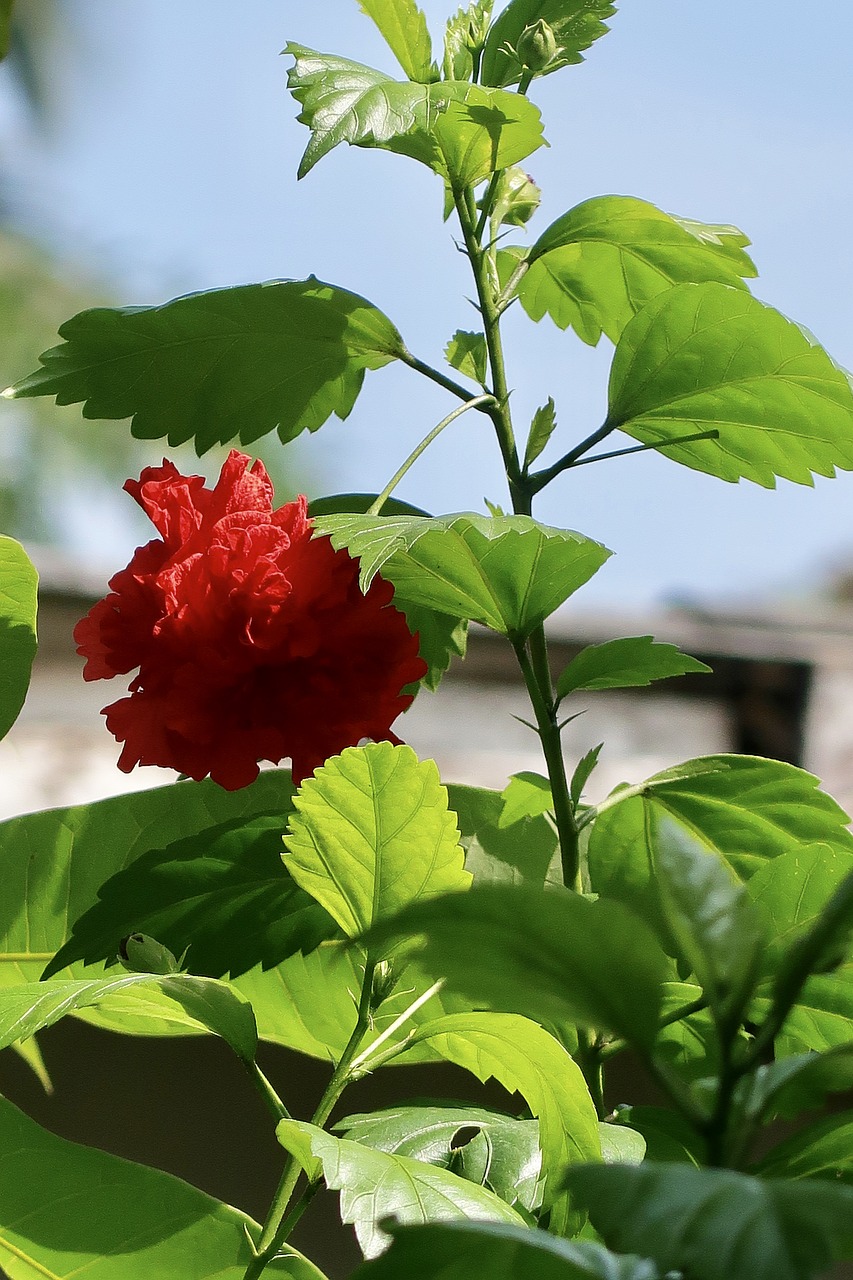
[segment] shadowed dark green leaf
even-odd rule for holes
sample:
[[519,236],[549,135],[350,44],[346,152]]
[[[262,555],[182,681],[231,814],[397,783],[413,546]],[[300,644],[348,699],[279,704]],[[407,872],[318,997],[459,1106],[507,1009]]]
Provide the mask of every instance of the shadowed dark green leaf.
[[582,53],[609,30],[603,20],[616,14],[616,6],[608,0],[512,0],[490,28],[482,60],[481,77],[485,85],[512,85],[519,81],[521,74],[520,63],[504,49],[507,45],[514,49],[524,28],[543,18],[551,26],[557,40],[558,50],[546,73],[583,61]]
[[662,1108],[642,1106],[624,1106],[618,1108],[617,1113],[620,1125],[629,1126],[641,1134],[645,1142],[645,1159],[657,1163],[685,1162],[697,1166],[703,1162],[705,1155],[702,1141],[688,1122],[678,1112]]
[[410,747],[383,742],[348,748],[328,761],[303,783],[294,800],[295,811],[285,838],[285,864],[295,881],[319,901],[350,937],[362,932],[381,917],[423,897],[468,887],[472,878],[463,868],[464,859],[454,815],[448,808],[448,797],[433,760],[420,762]]
[[[168,976],[124,973],[121,977],[75,981],[56,981],[33,983],[0,989],[0,1048],[7,1047],[52,1025],[64,1016],[93,1005],[109,1004],[112,996],[119,996],[122,1004],[144,1020],[150,995],[160,993],[167,1001],[177,1005],[190,1020],[226,1040],[238,1056],[245,1061],[253,1061],[257,1047],[257,1029],[251,1006],[224,982],[182,974]],[[159,1021],[164,1015],[163,1003],[157,1000],[152,1015]]]
[[564,669],[557,683],[557,694],[560,699],[575,691],[583,690],[648,686],[654,681],[690,673],[706,673],[712,670],[707,665],[682,653],[674,645],[655,642],[651,636],[618,639],[587,647]]
[[43,976],[50,977],[77,960],[115,962],[119,939],[139,930],[153,936],[178,956],[188,947],[186,967],[192,973],[213,977],[238,976],[256,965],[273,968],[296,951],[311,951],[324,940],[338,935],[337,926],[325,910],[295,883],[282,863],[282,837],[293,806],[282,779],[281,814],[220,825],[144,854],[101,886],[98,903],[75,922],[71,938],[47,967]]
[[618,1257],[594,1242],[560,1240],[543,1231],[494,1224],[450,1222],[402,1227],[387,1225],[394,1240],[389,1250],[379,1258],[365,1264],[354,1273],[353,1280],[456,1280],[658,1280],[658,1270],[649,1262],[633,1257]]
[[605,804],[614,804],[595,820],[587,847],[593,890],[628,904],[665,938],[667,932],[652,879],[651,860],[644,806],[654,813],[665,813],[688,830],[695,832],[746,881],[767,861],[802,846],[824,841],[834,848],[853,851],[847,816],[832,798],[819,790],[818,778],[789,764],[754,757],[721,755],[701,758],[654,776],[645,783],[626,790],[622,802],[616,790]]
[[312,278],[305,281],[275,281],[187,295],[158,307],[88,310],[67,321],[59,331],[65,343],[42,354],[43,367],[12,387],[14,397],[54,395],[58,404],[82,403],[85,418],[132,419],[132,434],[143,439],[167,438],[173,446],[193,439],[198,452],[236,440],[245,445],[275,429],[285,443],[305,430],[316,432],[333,413],[345,420],[356,401],[367,369],[378,369],[399,356],[403,342],[391,322],[365,299]]
[[350,1139],[391,1154],[403,1155],[450,1170],[467,1180],[486,1185],[510,1205],[520,1204],[528,1212],[538,1208],[541,1201],[541,1154],[539,1148],[539,1126],[535,1120],[520,1120],[497,1111],[465,1105],[442,1103],[430,1105],[403,1106],[344,1118],[334,1126],[335,1131]]
[[614,344],[634,315],[659,294],[677,284],[713,281],[744,290],[743,278],[757,275],[754,265],[743,249],[750,241],[735,227],[708,226],[669,215],[644,201],[618,195],[590,198],[556,220],[530,249],[527,258],[529,265],[515,292],[528,315],[536,322],[546,314],[563,330],[571,326],[584,342],[596,346],[603,332]]
[[525,1017],[501,1013],[473,1012],[445,1016],[419,1027],[416,1040],[433,1046],[443,1057],[471,1072],[484,1083],[495,1077],[509,1093],[519,1092],[538,1121],[542,1153],[543,1205],[550,1210],[550,1227],[557,1234],[575,1234],[583,1220],[574,1212],[562,1189],[564,1171],[572,1164],[601,1158],[601,1143],[596,1112],[584,1076],[568,1052],[548,1032]]
[[[655,1037],[661,1000],[661,984],[668,975],[667,960],[646,925],[620,904],[601,900],[595,902],[565,890],[542,891],[514,885],[475,885],[469,892],[445,895],[427,902],[414,904],[371,930],[365,941],[378,949],[404,938],[417,940],[418,956],[427,970],[447,979],[447,986],[473,1002],[525,1015],[537,1021],[560,1023],[571,1017],[583,1024],[607,1029],[645,1046]],[[602,937],[619,937],[618,951],[604,950],[601,945]]]
[[603,546],[576,533],[545,526],[526,516],[487,517],[465,513],[430,519],[410,517],[323,516],[316,521],[316,532],[329,535],[335,548],[344,547],[361,562],[360,584],[365,591],[377,572],[393,583],[399,603],[410,602],[479,622],[503,634],[525,636],[597,572],[611,553]]
[[[314,498],[309,502],[309,514],[312,518],[333,514],[345,513],[354,514],[366,514],[378,498],[379,494],[369,493],[346,493]],[[429,517],[429,513],[421,508],[393,497],[387,497],[383,503],[382,512],[387,515],[415,515]]]
[[[796,1039],[789,1035],[784,1035],[775,1042],[775,1061],[760,1066],[741,1086],[738,1101],[739,1108],[749,1117],[759,1117],[765,1120],[778,1116],[795,1119],[805,1111],[813,1110],[823,1105],[828,1095],[853,1090],[853,1040],[840,1043],[823,1052],[791,1052]],[[756,1009],[762,1009],[762,1003],[756,1002]]]
[[826,1117],[779,1143],[753,1167],[753,1172],[763,1177],[792,1179],[807,1178],[824,1178],[847,1184],[853,1183],[853,1111]]
[[[836,469],[853,470],[853,391],[849,378],[801,328],[743,291],[714,283],[680,285],[655,297],[626,327],[617,346],[610,377],[608,425],[658,449],[677,462],[731,482],[744,478],[773,489],[777,477],[810,486],[813,474],[833,477]],[[704,430],[718,431],[718,438],[679,445],[666,442]]]
[[689,1168],[683,1165],[645,1163],[639,1166],[588,1166],[571,1170],[566,1178],[571,1189],[587,1207],[594,1226],[611,1248],[639,1253],[654,1259],[663,1271],[679,1270],[694,1280],[800,1280],[825,1271],[832,1261],[847,1256],[853,1247],[853,1190],[830,1182],[762,1180],[726,1170]]
[[[11,1104],[0,1097],[0,1148],[4,1155],[4,1175],[0,1180],[0,1265],[10,1280],[71,1280],[82,1273],[111,1280],[241,1280],[252,1257],[250,1240],[257,1242],[261,1230],[250,1218],[170,1175],[57,1137],[41,1128]],[[289,1245],[289,1255],[271,1263],[265,1274],[285,1280],[324,1280],[322,1272]]]
[[545,883],[549,867],[558,854],[558,842],[554,826],[544,816],[534,817],[512,828],[503,828],[499,825],[504,808],[502,793],[485,789],[450,784],[448,788],[450,805],[457,815],[460,832],[460,841],[466,852],[466,867],[474,875],[475,883],[530,883],[539,887]]
[[36,625],[38,576],[30,560],[18,542],[6,536],[0,536],[0,738],[4,737],[14,723],[24,703],[29,685],[31,670],[37,647]]
[[13,4],[14,0],[0,0],[0,59],[5,58],[9,49],[11,30]]
[[699,836],[665,814],[652,812],[648,824],[654,874],[663,913],[672,933],[718,1017],[739,1013],[756,979],[764,937],[761,919],[741,881],[713,846],[707,846]]
[[359,0],[362,11],[374,21],[409,79],[418,82],[427,83],[437,78],[437,71],[432,61],[432,47],[425,16],[412,0]]
[[448,1171],[404,1156],[394,1155],[333,1136],[312,1124],[286,1119],[276,1128],[279,1141],[299,1162],[312,1180],[317,1177],[319,1164],[327,1186],[340,1192],[341,1220],[352,1225],[365,1258],[375,1257],[387,1247],[388,1237],[378,1224],[390,1216],[400,1222],[450,1221],[465,1218],[522,1225],[524,1220],[495,1194]]

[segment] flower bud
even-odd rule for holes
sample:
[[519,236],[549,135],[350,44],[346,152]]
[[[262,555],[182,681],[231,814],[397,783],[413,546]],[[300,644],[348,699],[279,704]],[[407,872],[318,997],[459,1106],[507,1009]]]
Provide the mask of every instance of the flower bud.
[[494,214],[502,225],[524,226],[536,211],[540,202],[540,190],[529,176],[517,165],[503,171],[494,196]]
[[371,1009],[378,1009],[391,993],[395,985],[397,977],[388,961],[382,960],[377,963],[373,975],[371,993]]
[[132,972],[167,975],[180,973],[180,964],[174,955],[170,950],[150,936],[138,932],[121,939],[117,958],[124,967]]
[[516,56],[523,67],[534,73],[543,71],[553,59],[557,51],[557,42],[553,29],[545,20],[540,18],[537,22],[527,26],[520,35],[516,48]]

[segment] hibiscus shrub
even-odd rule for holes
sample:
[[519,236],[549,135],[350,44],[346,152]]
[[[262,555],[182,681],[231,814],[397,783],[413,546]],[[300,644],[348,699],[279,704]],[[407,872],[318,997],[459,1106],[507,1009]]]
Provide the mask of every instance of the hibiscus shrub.
[[[246,445],[275,428],[283,442],[350,412],[366,373],[395,361],[444,389],[454,406],[380,493],[276,505],[265,469],[234,448],[213,489],[164,460],[125,486],[157,528],[75,632],[88,680],[130,676],[129,693],[104,710],[125,770],[156,763],[188,776],[167,788],[7,822],[0,828],[3,886],[0,1040],[39,1067],[34,1036],[62,1016],[80,1014],[123,1035],[206,1030],[229,1044],[263,1096],[282,1149],[282,1179],[263,1225],[166,1174],[62,1141],[0,1099],[0,1262],[11,1280],[89,1274],[108,1280],[321,1276],[288,1240],[317,1186],[333,1188],[363,1250],[362,1280],[619,1277],[623,1280],[801,1280],[853,1253],[853,1112],[817,1110],[853,1084],[853,842],[846,815],[809,774],[790,765],[735,754],[692,760],[591,803],[584,794],[598,755],[564,761],[560,726],[590,688],[618,688],[704,669],[671,646],[631,637],[588,648],[553,680],[545,621],[602,567],[610,552],[592,539],[535,520],[535,496],[568,469],[645,447],[725,481],[809,480],[853,465],[853,391],[848,377],[804,330],[752,296],[746,238],[734,227],[704,225],[625,196],[589,198],[523,244],[516,232],[535,216],[539,191],[520,166],[544,142],[532,93],[539,79],[580,61],[615,11],[607,0],[511,0],[495,13],[479,0],[449,19],[438,61],[416,0],[361,0],[403,69],[396,76],[290,43],[289,85],[309,134],[301,174],[341,143],[395,151],[433,170],[469,262],[482,327],[452,335],[443,369],[410,352],[393,322],[365,299],[311,277],[201,293],[151,308],[87,310],[61,327],[62,340],[10,394],[82,403],[87,418],[127,419],[140,438]],[[422,685],[435,688],[472,620],[503,636],[517,657],[542,749],[543,777],[513,779],[502,794],[456,786],[399,740],[400,717]],[[614,343],[606,421],[583,439],[561,441],[550,399],[520,438],[507,383],[501,319],[514,302],[534,322],[547,316],[589,344]],[[435,435],[467,411],[485,416],[504,465],[512,513],[430,515],[393,499],[392,490]],[[347,1115],[347,1086],[390,1063],[446,1060],[518,1097],[514,1111],[423,1102],[371,1115]],[[35,647],[36,576],[22,548],[0,539],[0,732],[10,730],[25,696]],[[285,1044],[330,1063],[326,1090],[311,1118],[295,1117],[256,1064],[259,1040]],[[662,1095],[656,1108],[613,1096],[610,1062],[631,1049]],[[782,1139],[770,1121],[801,1116]]]

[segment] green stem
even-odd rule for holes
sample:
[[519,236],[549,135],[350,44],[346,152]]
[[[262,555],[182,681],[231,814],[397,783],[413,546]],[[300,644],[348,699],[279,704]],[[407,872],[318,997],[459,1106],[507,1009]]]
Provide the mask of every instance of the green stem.
[[[398,355],[399,359],[410,368],[452,393],[467,404],[473,400],[480,399],[480,395],[472,392],[442,372],[415,356],[404,348]],[[484,408],[482,412],[490,412]]]
[[566,455],[550,467],[531,475],[529,479],[533,493],[537,493],[561,473],[568,469],[638,453],[699,441],[719,438],[719,430],[710,429],[670,440],[638,445],[610,451],[590,457],[577,456],[575,451]]
[[269,1081],[255,1061],[251,1060],[244,1063],[256,1088],[275,1120],[290,1119],[291,1115]]
[[[529,646],[538,654],[535,664],[522,641],[514,642],[514,647],[533,708],[551,785],[555,819],[559,836],[563,881],[567,888],[582,892],[578,829],[563,762],[560,732],[550,686],[550,675],[547,671],[547,656],[544,651],[544,632],[541,627],[530,637]],[[543,661],[547,675],[547,686],[542,671]]]
[[495,403],[494,398],[491,394],[487,393],[473,398],[455,409],[438,423],[419,443],[406,459],[365,514],[372,516],[378,515],[398,484],[421,455],[441,433],[448,426],[463,414],[486,403]]
[[[388,1027],[384,1029],[370,1045],[353,1059],[350,1065],[351,1074],[366,1074],[373,1070],[375,1065],[374,1054],[377,1049],[388,1040],[425,1004],[440,991],[446,979],[439,979],[411,1003]],[[393,1054],[387,1053],[382,1055],[382,1061],[388,1061]],[[402,1046],[394,1046],[395,1050],[402,1052]]]
[[[279,1251],[292,1225],[289,1217],[285,1216],[302,1171],[297,1161],[290,1155],[286,1161],[282,1176],[264,1225],[255,1256],[249,1264],[244,1274],[244,1280],[257,1280]],[[355,1026],[310,1123],[322,1128],[351,1078],[350,1068],[370,1024],[373,979],[376,963],[367,957]]]

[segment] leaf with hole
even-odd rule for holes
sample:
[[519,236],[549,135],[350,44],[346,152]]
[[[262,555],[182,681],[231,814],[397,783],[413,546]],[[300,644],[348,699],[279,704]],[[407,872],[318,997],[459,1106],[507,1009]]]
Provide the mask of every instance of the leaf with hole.
[[480,623],[503,634],[524,637],[594,575],[611,554],[605,547],[579,534],[546,526],[524,515],[488,517],[465,513],[429,519],[410,517],[325,516],[316,521],[316,532],[328,535],[336,549],[344,547],[361,562],[360,584],[365,591],[377,572],[392,582],[401,607],[410,602]]
[[84,418],[132,419],[131,433],[141,439],[167,438],[172,446],[192,440],[199,455],[217,444],[239,440],[244,446],[275,429],[285,443],[305,430],[317,431],[333,413],[344,420],[353,408],[367,369],[377,369],[400,356],[403,340],[389,320],[365,299],[312,278],[305,281],[276,281],[190,294],[157,307],[99,308],[79,313],[59,328],[64,343],[42,354],[42,367],[9,389],[13,397],[55,396],[59,405],[82,402]]
[[276,1130],[279,1141],[298,1161],[312,1180],[318,1176],[318,1165],[328,1188],[341,1192],[340,1207],[342,1220],[353,1225],[365,1258],[375,1257],[387,1247],[390,1239],[378,1224],[388,1217],[404,1223],[441,1222],[464,1218],[522,1225],[525,1220],[495,1194],[450,1172],[405,1156],[394,1155],[333,1136],[312,1124],[294,1120],[283,1120]]
[[606,196],[589,199],[558,218],[540,237],[525,256],[528,266],[515,291],[526,313],[537,322],[547,313],[560,329],[571,327],[584,342],[595,346],[603,333],[615,344],[631,319],[659,294],[678,284],[714,282],[745,290],[743,278],[757,275],[754,265],[743,249],[750,241],[735,227],[712,227],[668,215],[646,201],[620,196]]
[[[853,388],[847,375],[800,327],[746,293],[718,283],[680,285],[657,296],[630,321],[619,340],[611,369],[607,426],[619,429],[684,465],[731,482],[744,478],[770,489],[778,477],[809,486],[815,474],[832,477],[837,470],[853,470]],[[716,438],[677,445],[678,438],[708,430],[716,431]]]

